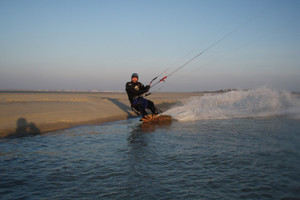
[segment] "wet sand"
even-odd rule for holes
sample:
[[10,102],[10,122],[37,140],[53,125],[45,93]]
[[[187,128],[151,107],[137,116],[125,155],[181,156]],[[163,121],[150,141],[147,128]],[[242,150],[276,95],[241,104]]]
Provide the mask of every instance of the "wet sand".
[[[69,128],[81,125],[89,125],[128,119],[137,116],[131,109],[126,93],[63,93],[60,92],[56,93],[0,93],[0,138],[11,136],[23,136],[33,134],[39,134],[52,131]],[[156,104],[158,108],[164,111],[181,102],[188,97],[203,95],[202,93],[154,93],[147,98],[151,100]]]

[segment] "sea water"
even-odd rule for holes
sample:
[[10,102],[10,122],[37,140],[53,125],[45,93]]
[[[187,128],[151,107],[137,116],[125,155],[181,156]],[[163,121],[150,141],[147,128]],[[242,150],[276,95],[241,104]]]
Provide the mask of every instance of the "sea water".
[[300,199],[300,123],[299,112],[300,104],[299,96],[286,92],[279,92],[264,88],[259,90],[237,91],[214,95],[206,95],[202,97],[193,97],[167,111],[176,121],[152,124],[141,124],[138,118],[95,126],[82,126],[71,129],[35,136],[0,140],[0,199]]

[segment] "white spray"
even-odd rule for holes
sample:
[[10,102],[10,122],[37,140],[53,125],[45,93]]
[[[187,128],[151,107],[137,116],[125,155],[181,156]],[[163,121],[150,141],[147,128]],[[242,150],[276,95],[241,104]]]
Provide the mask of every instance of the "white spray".
[[242,118],[253,117],[267,117],[287,115],[300,120],[300,100],[299,96],[291,94],[290,92],[280,92],[267,88],[260,88],[260,89],[244,91],[233,91],[226,93],[211,95],[207,94],[203,96],[198,96],[189,98],[184,105],[169,110],[165,113],[180,121],[193,121],[197,120],[220,119]]

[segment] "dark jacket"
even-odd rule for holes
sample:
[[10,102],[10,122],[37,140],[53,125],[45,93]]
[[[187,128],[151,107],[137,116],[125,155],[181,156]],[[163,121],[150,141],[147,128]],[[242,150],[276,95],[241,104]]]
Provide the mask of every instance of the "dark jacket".
[[126,85],[126,90],[128,97],[129,100],[132,104],[132,101],[136,98],[149,91],[150,86],[144,86],[142,83],[138,82],[135,83],[131,82],[127,82]]

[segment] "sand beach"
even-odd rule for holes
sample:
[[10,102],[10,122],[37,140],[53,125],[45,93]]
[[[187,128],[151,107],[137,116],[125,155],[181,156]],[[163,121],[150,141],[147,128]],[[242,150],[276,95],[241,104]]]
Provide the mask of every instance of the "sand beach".
[[[0,138],[7,137],[16,137],[31,134],[39,134],[52,131],[69,128],[81,125],[87,125],[98,124],[126,119],[137,116],[131,109],[126,93],[114,93],[72,92],[2,92],[0,95]],[[147,98],[151,100],[163,111],[164,111],[181,102],[185,99],[191,96],[204,95],[201,93],[154,93]]]

